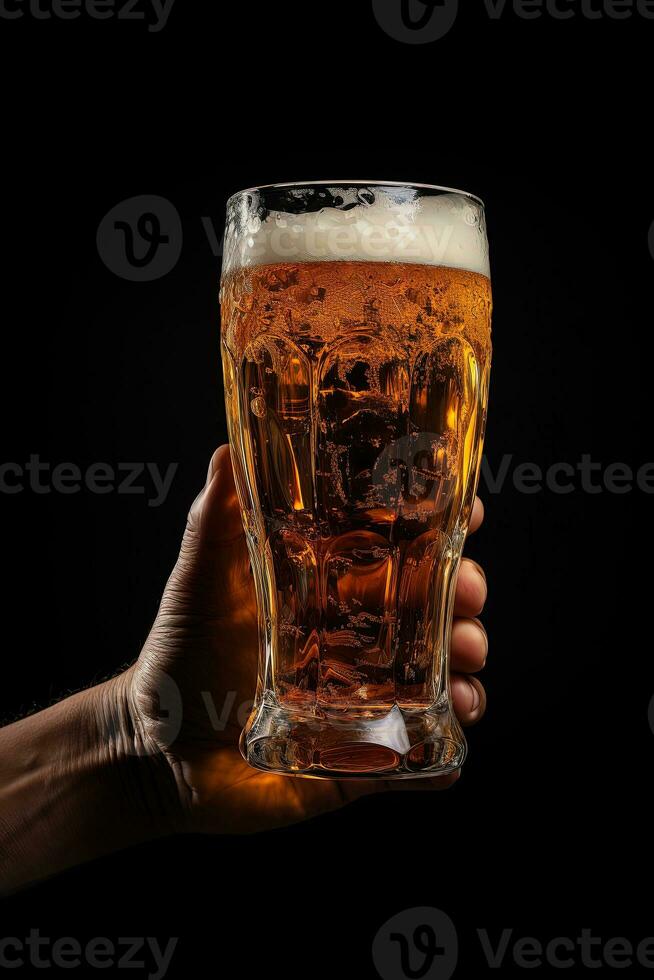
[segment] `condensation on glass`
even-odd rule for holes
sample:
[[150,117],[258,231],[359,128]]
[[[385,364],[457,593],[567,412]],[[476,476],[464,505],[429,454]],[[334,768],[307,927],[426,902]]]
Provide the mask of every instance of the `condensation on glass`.
[[331,777],[412,778],[451,771],[462,765],[467,747],[450,702],[448,661],[454,587],[478,479],[485,424],[490,362],[491,290],[483,204],[475,196],[445,188],[377,182],[349,181],[269,186],[242,191],[229,199],[221,289],[223,366],[231,453],[256,588],[260,636],[259,672],[254,706],[240,741],[243,756],[255,767],[279,773]]

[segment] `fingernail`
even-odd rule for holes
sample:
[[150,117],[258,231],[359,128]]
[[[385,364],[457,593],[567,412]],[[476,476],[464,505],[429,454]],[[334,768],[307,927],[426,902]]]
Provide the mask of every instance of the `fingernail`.
[[481,698],[480,699],[480,694],[476,686],[472,684],[468,684],[472,691],[471,700],[470,713],[474,713],[479,706]]

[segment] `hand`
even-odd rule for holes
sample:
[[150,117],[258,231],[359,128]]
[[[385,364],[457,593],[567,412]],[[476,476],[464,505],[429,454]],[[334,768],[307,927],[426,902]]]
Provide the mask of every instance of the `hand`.
[[[130,712],[140,743],[167,759],[180,798],[176,824],[179,829],[208,832],[250,832],[293,823],[333,809],[366,794],[389,789],[445,789],[458,780],[459,772],[431,779],[343,781],[291,778],[257,771],[248,766],[239,754],[238,739],[254,693],[258,653],[257,612],[249,559],[234,485],[228,446],[221,446],[212,457],[206,486],[191,508],[179,558],[165,589],[158,616],[137,663],[124,675]],[[487,590],[483,571],[473,561],[463,560],[458,579],[451,650],[452,692],[456,714],[463,725],[474,724],[484,714],[486,697],[481,683],[470,675],[484,667],[488,646],[486,633],[476,617],[483,608]],[[221,717],[228,695],[234,703],[223,730],[215,730],[216,715]],[[483,520],[483,506],[476,499],[469,530],[475,531]],[[171,717],[160,718],[160,701],[167,701]]]
[[[212,459],[207,484],[191,508],[179,558],[168,583],[152,631],[136,664],[118,676],[0,729],[0,893],[126,846],[179,831],[250,832],[292,823],[332,809],[368,793],[386,789],[444,789],[458,779],[458,773],[412,781],[341,781],[291,778],[250,769],[238,752],[238,738],[254,689],[258,648],[256,607],[249,561],[232,476],[228,446],[221,446]],[[471,561],[463,561],[458,580],[452,641],[452,688],[455,711],[464,726],[480,719],[486,704],[482,686],[471,674],[484,666],[487,649],[486,633],[475,618],[487,596],[482,570]],[[475,501],[470,530],[477,529],[484,515],[480,501]],[[216,715],[222,717],[227,696],[226,725],[216,724]]]

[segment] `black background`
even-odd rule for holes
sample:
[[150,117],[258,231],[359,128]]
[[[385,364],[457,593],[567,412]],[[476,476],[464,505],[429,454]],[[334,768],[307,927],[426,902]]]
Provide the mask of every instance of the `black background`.
[[[113,672],[138,656],[176,553],[188,507],[204,481],[208,457],[226,435],[219,360],[218,266],[200,219],[208,215],[220,231],[226,195],[242,187],[279,180],[358,177],[433,182],[468,188],[486,200],[495,299],[493,376],[486,453],[492,471],[511,453],[509,477],[498,495],[481,486],[487,517],[469,552],[486,567],[491,590],[484,620],[490,635],[487,718],[468,734],[470,756],[460,783],[447,794],[402,793],[371,799],[301,826],[251,838],[185,838],[144,846],[62,875],[4,902],[0,934],[23,936],[33,927],[50,936],[180,936],[169,975],[375,975],[370,952],[373,936],[389,916],[411,906],[437,906],[453,918],[460,936],[460,966],[484,973],[474,929],[515,929],[515,936],[578,936],[584,926],[605,938],[654,936],[651,897],[652,677],[649,584],[651,495],[598,493],[517,493],[510,476],[518,463],[623,462],[635,468],[653,459],[649,428],[653,260],[647,234],[654,219],[649,96],[654,20],[521,20],[509,10],[496,22],[470,2],[447,37],[428,45],[403,45],[382,33],[367,2],[211,5],[178,0],[160,34],[135,21],[0,20],[4,120],[2,124],[2,461],[97,462],[153,461],[180,466],[165,505],[152,509],[141,495],[0,494],[4,570],[2,710],[6,721]],[[169,274],[151,283],[127,283],[103,265],[95,245],[98,223],[114,204],[139,193],[170,199],[183,219],[182,257]]]

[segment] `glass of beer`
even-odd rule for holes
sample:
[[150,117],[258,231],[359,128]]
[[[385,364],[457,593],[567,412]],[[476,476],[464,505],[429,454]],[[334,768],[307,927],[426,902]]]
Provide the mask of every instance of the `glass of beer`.
[[257,596],[260,651],[255,703],[241,738],[241,752],[252,766],[275,773],[331,778],[414,778],[451,772],[462,765],[467,746],[451,704],[448,658],[456,579],[476,490],[484,435],[491,354],[491,289],[483,202],[471,194],[439,186],[370,181],[326,181],[265,186],[238,192],[228,202],[221,289],[223,366],[231,454]]

